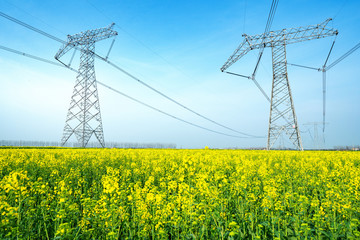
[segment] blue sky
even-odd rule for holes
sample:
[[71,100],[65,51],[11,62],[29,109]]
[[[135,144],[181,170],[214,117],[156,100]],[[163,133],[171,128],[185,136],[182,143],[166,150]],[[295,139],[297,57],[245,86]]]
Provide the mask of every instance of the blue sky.
[[[66,41],[66,35],[106,26],[113,22],[118,26],[115,30],[119,33],[109,59],[154,87],[196,111],[212,119],[237,130],[255,135],[267,136],[270,105],[253,83],[247,80],[222,73],[219,69],[242,41],[242,34],[259,34],[264,31],[270,7],[271,1],[127,1],[100,1],[90,0],[68,1],[8,1],[0,0],[1,11],[60,38]],[[29,59],[0,50],[0,105],[1,111],[0,140],[26,140],[55,141],[60,140],[76,75],[71,71]],[[222,136],[189,126],[131,101],[103,87],[98,85],[104,130],[105,141],[174,143],[183,148],[202,148],[206,146],[221,148],[236,147],[266,146],[266,139],[241,139]],[[327,72],[327,128],[325,133],[326,147],[360,144],[359,108],[360,96],[359,65],[360,49]],[[328,26],[336,28],[339,32],[329,63],[334,61],[360,41],[360,2],[355,0],[323,1],[294,0],[279,2],[271,30],[318,24],[331,17],[335,19]],[[295,107],[304,147],[309,148],[313,147],[314,128],[303,124],[322,121],[322,80],[320,72],[288,66],[288,71]],[[97,60],[95,66],[97,79],[131,96],[184,119],[214,130],[231,133],[186,111],[147,89],[105,63]],[[1,33],[0,45],[12,48],[51,60],[60,47],[59,43],[33,32],[6,19],[0,18]],[[287,46],[287,58],[289,62],[321,68],[334,38],[331,37]],[[270,96],[271,90],[271,50],[266,48],[257,76],[258,81]],[[252,51],[232,66],[229,70],[247,75],[252,74],[258,52]],[[104,40],[96,45],[97,52],[104,55],[111,44],[111,40]],[[72,67],[78,67],[80,55],[76,55]],[[318,132],[320,138],[322,131],[319,125]]]

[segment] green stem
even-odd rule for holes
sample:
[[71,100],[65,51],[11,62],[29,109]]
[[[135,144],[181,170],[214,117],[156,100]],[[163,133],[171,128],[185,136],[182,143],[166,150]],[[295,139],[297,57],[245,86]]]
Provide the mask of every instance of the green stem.
[[44,226],[46,234],[47,240],[49,240],[49,237],[46,224],[45,216],[42,208],[42,213],[44,222]]

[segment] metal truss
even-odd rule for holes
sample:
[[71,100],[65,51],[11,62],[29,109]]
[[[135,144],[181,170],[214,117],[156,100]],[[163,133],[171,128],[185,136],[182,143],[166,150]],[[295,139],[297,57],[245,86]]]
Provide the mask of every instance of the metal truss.
[[286,44],[296,43],[315,39],[324,38],[330,36],[337,35],[339,31],[332,29],[326,28],[327,24],[333,19],[327,19],[326,21],[320,24],[316,25],[312,25],[305,27],[293,28],[267,32],[263,34],[251,36],[243,34],[244,40],[229,58],[221,68],[221,71],[224,71],[228,68],[234,63],[249,52],[250,50],[259,49],[262,47],[272,47],[277,45],[281,45],[285,41]]
[[220,69],[223,72],[242,57],[252,50],[267,47],[272,47],[273,78],[270,113],[267,149],[271,149],[278,138],[284,132],[288,135],[290,140],[294,145],[296,149],[301,150],[303,149],[295,111],[287,72],[286,51],[286,45],[289,44],[295,43],[337,35],[338,31],[334,29],[326,27],[331,19],[327,19],[325,22],[315,25],[311,25],[304,27],[284,29],[283,30],[266,32],[262,34],[250,36],[245,34],[242,36],[245,38],[239,46]]
[[105,145],[100,109],[99,98],[97,88],[94,64],[95,52],[95,42],[118,35],[112,28],[114,24],[111,24],[110,27],[91,30],[70,36],[68,34],[68,41],[58,52],[55,56],[55,59],[66,65],[58,59],[73,48],[80,49],[80,64],[68,112],[61,142],[63,146],[74,133],[81,147],[86,147],[93,133],[103,148]]
[[267,149],[271,149],[278,138],[283,131],[288,135],[290,140],[298,150],[303,150],[300,134],[299,135],[297,120],[293,103],[293,101],[287,73],[286,54],[286,46],[284,41],[283,44],[272,47],[273,76],[270,113],[269,123],[268,138]]

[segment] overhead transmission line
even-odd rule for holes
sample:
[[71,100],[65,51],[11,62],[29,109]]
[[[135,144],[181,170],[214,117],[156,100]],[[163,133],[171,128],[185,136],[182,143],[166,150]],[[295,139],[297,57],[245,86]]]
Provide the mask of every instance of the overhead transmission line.
[[[170,66],[177,70],[177,71],[181,73],[188,78],[191,79],[191,77],[178,67],[173,64],[168,60],[155,51],[142,41],[126,30],[118,25],[115,25],[115,27],[129,36],[136,41],[141,45],[147,49],[153,54],[157,56]],[[115,22],[101,10],[89,0],[86,0],[90,6],[91,6],[102,15],[107,19],[111,21],[111,22]]]
[[[213,120],[189,108],[170,97],[142,81],[140,79],[129,73],[112,62],[107,59],[109,58],[104,58],[96,54],[95,55],[102,60],[115,68],[136,81],[155,92],[172,102],[185,109],[204,119],[224,128],[242,135],[254,137],[255,136],[242,132],[238,131],[232,128],[228,127]],[[172,66],[184,74],[181,70],[174,66],[167,60],[160,55],[131,34],[122,28],[117,25],[114,26],[118,28],[118,29],[124,32],[137,41],[153,53]],[[102,11],[92,3],[88,0],[87,1],[88,3],[101,14],[112,22],[115,22],[109,17]]]
[[[199,125],[180,118],[161,110],[150,105],[134,98],[113,88],[101,82],[97,81],[99,84],[119,94],[136,102],[142,105],[152,109],[165,115],[175,119],[177,120],[193,126],[204,130],[222,135],[231,137],[240,138],[248,138],[250,137],[246,137],[228,134],[210,129]],[[260,137],[254,137],[257,138],[262,138]]]
[[[225,73],[245,78],[252,80],[256,86],[269,103],[271,103],[271,100],[259,83],[256,79],[256,75],[264,50],[264,44],[265,38],[264,38],[261,43],[262,46],[260,47],[257,62],[255,66],[254,70],[251,76],[248,76],[232,72],[226,71],[224,71]],[[264,34],[270,31],[272,24],[276,11],[278,3],[278,0],[273,0],[271,6],[268,17],[264,32]],[[274,108],[289,125],[290,123],[279,111],[276,107]]]
[[[0,45],[0,49],[10,52],[20,55],[30,58],[47,63],[57,66],[63,67],[63,65],[57,62],[52,61],[33,55],[26,53],[13,49]],[[75,69],[69,68],[71,69],[76,71]]]
[[[139,83],[167,99],[172,102],[185,109],[202,118],[226,129],[237,133],[240,134],[250,137],[258,138],[260,136],[257,136],[238,131],[232,128],[228,127],[213,120],[189,108],[163,93],[149,85],[143,81],[126,71],[106,58],[102,57],[95,53],[94,53],[96,57],[102,60],[118,70],[122,72]],[[45,36],[51,39],[66,45],[66,42],[56,37],[41,30],[21,21],[2,12],[0,12],[0,16],[1,16],[7,19],[25,27],[29,29]],[[82,50],[76,47],[75,48],[81,51]],[[68,65],[63,64],[66,66]]]
[[[207,128],[202,126],[183,119],[181,118],[166,112],[158,108],[152,106],[142,101],[128,95],[114,88],[113,88],[106,84],[97,80],[96,82],[101,85],[131,100],[149,108],[172,118],[187,124],[204,130],[222,135],[237,138],[250,138],[248,137],[240,136],[228,134]],[[0,49],[13,53],[39,61],[57,66],[66,68],[74,72],[78,73],[79,72],[75,69],[69,66],[65,65],[43,58],[30,54],[26,53],[10,48],[0,45]]]
[[[278,0],[273,0],[271,6],[265,29],[264,32],[264,34],[268,33],[272,25],[272,24],[274,18],[278,3]],[[252,75],[252,78],[255,79],[255,78],[259,64],[261,60],[264,50],[264,46],[263,46],[265,39],[266,38],[264,38],[261,43],[262,47],[259,49],[259,53],[256,65]]]
[[[327,66],[326,66],[335,43],[337,35],[336,35],[334,39],[329,52],[325,61],[325,62],[321,68],[316,68],[302,65],[287,63],[288,65],[315,70],[323,72],[322,73],[322,80],[323,100],[323,126],[322,130],[324,134],[325,131],[325,127],[326,109],[326,71],[328,70],[337,64],[353,52],[358,48],[360,47],[360,43],[346,53],[331,64]],[[343,9],[346,4],[348,0],[345,0],[340,8],[337,12],[332,19],[333,20],[336,18]]]
[[[271,101],[269,97],[265,92],[261,86],[256,79],[256,74],[262,57],[264,50],[264,44],[265,38],[264,38],[261,43],[262,47],[259,50],[258,59],[251,77],[249,76],[245,76],[245,77],[252,80],[256,86],[260,91],[265,98],[271,103]],[[270,29],[274,18],[278,3],[278,0],[273,0],[271,6],[269,14],[264,32],[264,34],[268,32],[269,32]],[[225,72],[227,73],[243,77],[245,75],[236,74],[229,72]],[[283,118],[289,123],[286,118],[282,115],[281,114],[282,118]],[[274,110],[278,111],[277,109]]]
[[[326,109],[326,72],[325,68],[330,56],[334,46],[337,36],[336,34],[335,37],[333,41],[330,49],[326,59],[324,63],[322,68],[323,74],[323,79],[322,83],[323,87],[323,134],[325,131],[325,127]],[[325,141],[325,138],[322,139]]]
[[336,65],[347,57],[358,49],[360,48],[360,41],[359,43],[354,46],[354,47],[349,50],[344,54],[333,62],[326,67],[325,68],[326,71],[328,71],[328,70]]
[[[347,57],[358,49],[360,48],[360,42],[354,46],[354,47],[350,49],[333,62],[327,66],[326,66],[324,70],[327,71],[331,69],[333,67],[339,63]],[[304,68],[310,69],[312,70],[323,71],[322,67],[320,68],[318,68],[302,65],[290,63],[286,63],[289,65]]]
[[60,29],[56,28],[55,27],[50,25],[45,21],[40,18],[33,15],[23,8],[16,5],[12,2],[10,2],[7,0],[4,1],[6,2],[10,5],[16,8],[26,14],[40,22],[45,25],[53,29],[62,34],[66,35],[66,33],[62,32]]
[[342,5],[338,11],[334,16],[333,19],[335,19],[343,9],[346,4],[348,1],[349,0],[345,0]]
[[187,107],[179,102],[159,91],[141,80],[123,69],[112,62],[96,54],[96,56],[105,62],[122,72],[126,75],[148,88],[162,96],[172,102],[185,109],[202,118],[215,124],[224,128],[243,135],[250,137],[257,137],[253,135],[252,135],[242,132],[236,130],[221,124],[197,112]]
[[346,52],[330,64],[327,67],[326,65],[333,48],[336,38],[335,38],[333,42],[330,50],[323,66],[319,68],[311,67],[303,65],[288,63],[287,64],[292,66],[304,68],[314,70],[321,72],[322,72],[323,82],[323,133],[325,130],[325,117],[326,109],[325,111],[326,103],[326,72],[342,61],[347,57],[360,48],[360,42]]
[[65,44],[66,42],[62,40],[61,39],[54,36],[43,31],[28,24],[27,24],[24,22],[10,16],[0,11],[0,16],[1,16],[13,22],[23,26],[29,29],[47,37],[58,42]]
[[243,21],[243,32],[245,32],[246,20],[247,5],[247,0],[244,0],[244,11],[243,16],[244,14]]
[[[134,76],[120,67],[108,60],[108,58],[104,58],[95,53],[94,54],[95,56],[100,59],[104,61],[118,70],[122,72],[153,91],[161,95],[167,99],[187,110],[206,120],[207,120],[217,125],[237,133],[244,135],[248,137],[257,138],[264,138],[261,136],[257,136],[241,132],[221,124],[189,108],[170,97],[152,87]],[[7,19],[25,27],[40,34],[58,42],[64,44],[66,44],[66,42],[52,35],[32,26],[28,24],[10,16],[0,11],[0,16],[1,16]],[[223,135],[235,136],[236,135],[224,134]],[[76,49],[81,51],[82,50],[77,47],[75,47]],[[64,64],[65,68],[70,66]],[[38,57],[34,56],[33,58],[35,59]],[[210,131],[214,132],[213,130]]]
[[[263,91],[260,86],[256,80],[256,74],[262,57],[264,50],[264,46],[265,36],[262,40],[260,49],[259,50],[258,58],[254,70],[252,74],[252,76],[247,76],[239,74],[235,74],[230,72],[225,72],[227,73],[243,77],[253,80],[254,82],[261,92],[263,92]],[[268,17],[264,32],[264,35],[269,32],[270,28],[271,28],[272,24],[276,11],[278,3],[278,0],[273,0],[271,6]],[[265,94],[264,96],[267,98],[269,97]]]
[[[270,103],[271,101],[269,97],[265,92],[261,86],[256,79],[256,75],[258,67],[262,57],[264,51],[264,47],[263,44],[265,40],[265,38],[264,38],[261,43],[262,46],[259,50],[259,52],[257,62],[255,66],[255,68],[252,74],[252,76],[248,76],[231,72],[227,71],[224,72],[226,73],[242,77],[249,79],[251,79],[262,94]],[[273,0],[271,6],[268,17],[265,29],[264,34],[268,32],[269,32],[270,29],[274,18],[278,3],[278,0]]]

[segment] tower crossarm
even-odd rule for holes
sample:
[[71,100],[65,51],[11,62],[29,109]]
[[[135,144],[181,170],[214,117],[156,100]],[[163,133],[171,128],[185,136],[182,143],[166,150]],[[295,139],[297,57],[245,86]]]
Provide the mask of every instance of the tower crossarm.
[[272,31],[261,34],[250,36],[245,34],[243,35],[244,39],[243,41],[221,68],[221,71],[224,71],[228,68],[238,60],[245,55],[250,51],[254,49],[258,49],[262,47],[269,47],[278,46],[282,44],[289,44],[301,42],[310,40],[323,38],[339,34],[337,30],[332,28],[327,28],[327,24],[333,19],[330,18],[320,24],[315,25],[311,25],[304,27],[292,28],[275,31]]
[[67,36],[68,38],[67,42],[61,47],[55,56],[55,59],[58,60],[65,54],[73,48],[75,48],[81,45],[84,45],[102,40],[118,35],[118,33],[117,32],[113,30],[114,23],[113,23],[109,26],[104,28],[100,28],[83,32],[77,33],[79,34],[69,35]]

